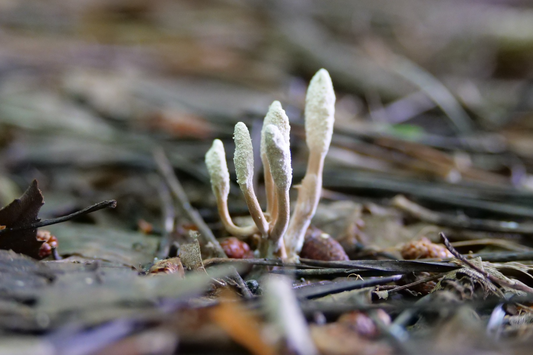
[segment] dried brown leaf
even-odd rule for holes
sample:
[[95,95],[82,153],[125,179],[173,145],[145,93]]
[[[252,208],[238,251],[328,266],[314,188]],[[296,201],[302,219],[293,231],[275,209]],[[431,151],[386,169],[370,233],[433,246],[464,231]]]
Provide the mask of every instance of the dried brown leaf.
[[[5,229],[15,228],[30,225],[39,221],[38,214],[44,202],[43,196],[38,187],[37,181],[35,179],[20,198],[15,200],[8,205],[0,210],[0,225]],[[38,259],[42,258],[39,253],[43,241],[37,240],[36,235],[38,229],[22,229],[20,230],[6,231],[0,237],[0,249],[12,250],[32,257]]]

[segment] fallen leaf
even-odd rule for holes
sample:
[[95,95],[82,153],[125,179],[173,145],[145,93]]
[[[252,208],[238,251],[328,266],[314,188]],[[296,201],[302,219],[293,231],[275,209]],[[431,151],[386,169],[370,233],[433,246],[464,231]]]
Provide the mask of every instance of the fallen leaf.
[[[16,199],[8,205],[0,210],[0,225],[5,229],[10,229],[30,225],[39,221],[38,214],[40,209],[44,203],[44,199],[42,194],[38,187],[37,181],[34,179],[30,186],[19,199]],[[21,230],[5,231],[0,237],[0,249],[12,250],[17,253],[21,253],[32,257],[38,260],[42,258],[39,253],[43,241],[36,239],[37,229],[19,229]]]

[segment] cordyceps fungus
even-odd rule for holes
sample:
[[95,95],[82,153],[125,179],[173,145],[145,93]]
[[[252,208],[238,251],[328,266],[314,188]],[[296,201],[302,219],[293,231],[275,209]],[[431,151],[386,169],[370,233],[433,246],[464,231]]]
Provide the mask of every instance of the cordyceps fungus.
[[295,210],[285,237],[287,253],[290,260],[297,260],[298,255],[302,248],[306,231],[317,208],[321,193],[322,185],[322,175],[324,160],[329,148],[333,132],[335,105],[335,96],[332,83],[329,74],[325,69],[320,69],[311,80],[306,96],[305,117],[306,141],[309,151],[307,170],[299,188]]
[[229,213],[227,203],[230,187],[230,179],[226,161],[226,157],[224,147],[221,141],[217,139],[215,139],[212,146],[206,154],[205,160],[211,179],[211,183],[212,189],[217,201],[218,213],[225,228],[231,235],[242,237],[246,237],[258,232],[258,227],[254,225],[247,227],[239,227],[234,224]]
[[248,129],[244,123],[240,122],[235,125],[234,136],[235,148],[234,159],[235,169],[237,177],[237,181],[243,194],[251,216],[260,233],[265,237],[268,232],[268,224],[255,194],[253,187],[253,169],[254,165],[253,154],[253,148],[251,138]]
[[232,221],[228,211],[227,202],[229,191],[229,176],[224,148],[221,141],[217,139],[206,155],[206,163],[210,174],[213,191],[216,197],[219,214],[226,230],[234,236],[245,237],[258,233],[262,236],[260,251],[262,257],[279,257],[297,262],[304,240],[304,236],[318,205],[322,187],[322,174],[325,157],[329,149],[333,130],[335,96],[329,73],[324,69],[320,69],[313,77],[307,91],[305,113],[306,142],[310,152],[305,176],[298,188],[298,196],[295,208],[291,219],[289,195],[292,177],[290,145],[290,127],[287,115],[278,101],[272,103],[264,120],[261,136],[261,158],[263,165],[267,203],[266,214],[262,211],[253,188],[253,149],[249,131],[243,122],[236,123],[234,134],[235,148],[234,160],[237,180],[245,199],[255,225],[245,227],[236,226]]
[[292,179],[292,171],[291,164],[290,147],[280,131],[276,126],[270,124],[266,127],[265,136],[266,152],[274,187],[274,197],[276,214],[271,217],[271,225],[268,236],[269,246],[272,250],[268,254],[280,254],[285,257],[284,252],[283,237],[288,227],[290,215],[290,210],[289,191]]

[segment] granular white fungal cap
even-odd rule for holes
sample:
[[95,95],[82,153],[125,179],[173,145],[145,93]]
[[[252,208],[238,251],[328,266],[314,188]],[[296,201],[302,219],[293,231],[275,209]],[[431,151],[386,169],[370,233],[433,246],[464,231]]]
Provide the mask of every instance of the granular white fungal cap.
[[265,127],[265,145],[267,158],[269,163],[272,177],[276,186],[283,190],[289,190],[292,180],[292,173],[290,148],[279,129],[271,124]]
[[279,101],[274,101],[270,106],[264,120],[263,125],[261,136],[261,154],[266,154],[266,146],[265,137],[266,127],[271,124],[277,127],[285,140],[290,147],[290,129],[289,120]]
[[223,144],[219,139],[214,139],[212,146],[205,155],[205,162],[210,175],[211,183],[214,193],[217,194],[217,190],[221,196],[227,196],[229,193],[229,172],[227,167],[226,156]]
[[234,134],[235,150],[234,157],[234,161],[238,184],[247,187],[252,186],[253,182],[253,175],[254,165],[252,141],[247,127],[243,122],[239,122],[235,125]]
[[315,150],[326,154],[329,148],[333,131],[335,107],[335,94],[333,88],[331,79],[326,69],[320,69],[311,80],[308,88],[306,97],[305,116],[306,142],[311,151]]

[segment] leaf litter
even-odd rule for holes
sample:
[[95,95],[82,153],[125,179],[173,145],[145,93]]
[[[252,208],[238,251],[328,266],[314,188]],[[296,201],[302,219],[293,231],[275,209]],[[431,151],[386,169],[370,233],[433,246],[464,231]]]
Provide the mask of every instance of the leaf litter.
[[[270,2],[265,5],[214,1],[200,7],[188,1],[141,4],[137,2],[97,3],[66,6],[55,0],[45,6],[23,1],[2,6],[3,53],[0,59],[4,74],[0,92],[1,199],[5,206],[0,212],[0,354],[225,353],[389,354],[398,353],[528,353],[531,345],[532,310],[531,231],[531,96],[530,83],[531,6],[523,4],[402,0],[393,4],[379,1],[367,4],[341,1],[301,4]],[[231,254],[217,244],[230,236],[220,223],[203,160],[213,138],[220,138],[231,152],[232,125],[241,120],[248,126],[254,147],[258,147],[262,119],[270,102],[280,100],[290,119],[294,182],[303,179],[306,154],[303,114],[306,82],[321,66],[330,71],[337,98],[335,131],[324,168],[322,199],[305,237],[309,259],[285,261],[249,255],[264,242],[258,234],[239,239],[239,253]],[[231,183],[227,206],[231,217],[247,219],[247,206]],[[265,205],[262,178],[253,180],[260,205]],[[112,207],[117,199],[117,208],[91,213],[84,206]],[[444,246],[438,234],[442,232],[450,239]],[[247,259],[224,258],[246,253]]]

